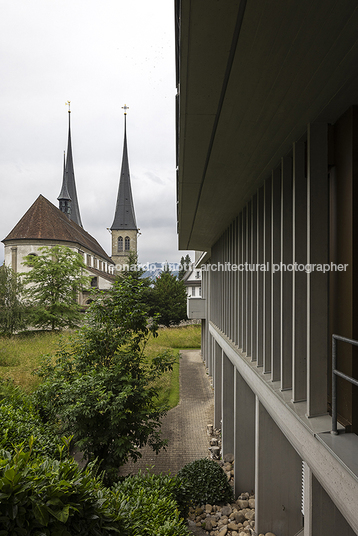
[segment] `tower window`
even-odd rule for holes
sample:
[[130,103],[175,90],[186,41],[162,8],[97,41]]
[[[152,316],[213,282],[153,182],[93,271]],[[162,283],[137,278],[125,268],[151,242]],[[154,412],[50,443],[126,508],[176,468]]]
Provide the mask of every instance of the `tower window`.
[[123,238],[124,237],[120,236],[118,238],[118,251],[123,251]]
[[129,251],[130,249],[130,239],[127,235],[125,238],[125,251]]

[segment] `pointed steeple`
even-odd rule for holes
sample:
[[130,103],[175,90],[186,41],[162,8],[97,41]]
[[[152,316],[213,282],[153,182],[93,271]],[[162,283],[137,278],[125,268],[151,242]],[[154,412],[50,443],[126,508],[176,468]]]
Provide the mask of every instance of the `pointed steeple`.
[[138,230],[136,222],[134,207],[131,188],[129,167],[127,146],[126,123],[126,111],[127,107],[125,105],[124,122],[124,139],[122,163],[121,173],[114,219],[110,230]]
[[63,177],[63,179],[61,191],[57,199],[58,199],[59,203],[59,209],[64,213],[71,219],[71,198],[68,191],[68,180],[66,171],[65,158],[65,152],[64,154]]
[[83,227],[81,219],[77,195],[75,180],[73,160],[72,153],[71,134],[71,130],[70,117],[71,111],[68,109],[69,117],[68,144],[67,149],[67,156],[65,169],[65,173],[67,181],[67,185],[68,193],[70,197],[71,201],[71,220],[80,226]]

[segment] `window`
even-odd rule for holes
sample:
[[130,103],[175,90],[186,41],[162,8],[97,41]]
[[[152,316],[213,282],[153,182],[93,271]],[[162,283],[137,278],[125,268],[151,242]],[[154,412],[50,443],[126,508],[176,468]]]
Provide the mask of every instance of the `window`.
[[201,296],[201,287],[198,288],[199,294],[200,298]]
[[97,277],[93,277],[91,280],[91,287],[93,288],[97,288],[98,286],[98,281]]
[[130,239],[127,235],[125,238],[125,251],[129,251],[130,249]]
[[192,297],[196,296],[195,295],[195,287],[192,287]]
[[123,238],[124,237],[120,236],[118,238],[118,251],[123,251]]

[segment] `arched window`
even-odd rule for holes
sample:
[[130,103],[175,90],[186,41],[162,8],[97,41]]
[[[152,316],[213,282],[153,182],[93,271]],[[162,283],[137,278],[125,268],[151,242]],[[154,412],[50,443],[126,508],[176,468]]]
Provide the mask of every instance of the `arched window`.
[[123,238],[124,237],[120,236],[118,238],[118,251],[123,251]]
[[130,249],[130,239],[127,235],[125,238],[125,251],[129,251]]

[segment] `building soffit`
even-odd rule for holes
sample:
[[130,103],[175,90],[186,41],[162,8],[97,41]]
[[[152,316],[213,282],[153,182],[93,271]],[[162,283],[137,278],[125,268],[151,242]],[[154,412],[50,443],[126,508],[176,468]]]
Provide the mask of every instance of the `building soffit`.
[[333,123],[350,105],[356,103],[358,92],[358,33],[358,7],[352,0],[344,0],[338,4],[335,0],[274,3],[257,0],[244,1],[230,0],[224,4],[213,0],[198,0],[181,3],[179,43],[179,80],[180,108],[178,123],[179,141],[178,154],[179,248],[184,249],[207,249],[212,246],[285,154],[289,152],[293,143],[303,135],[309,122],[320,120]]

